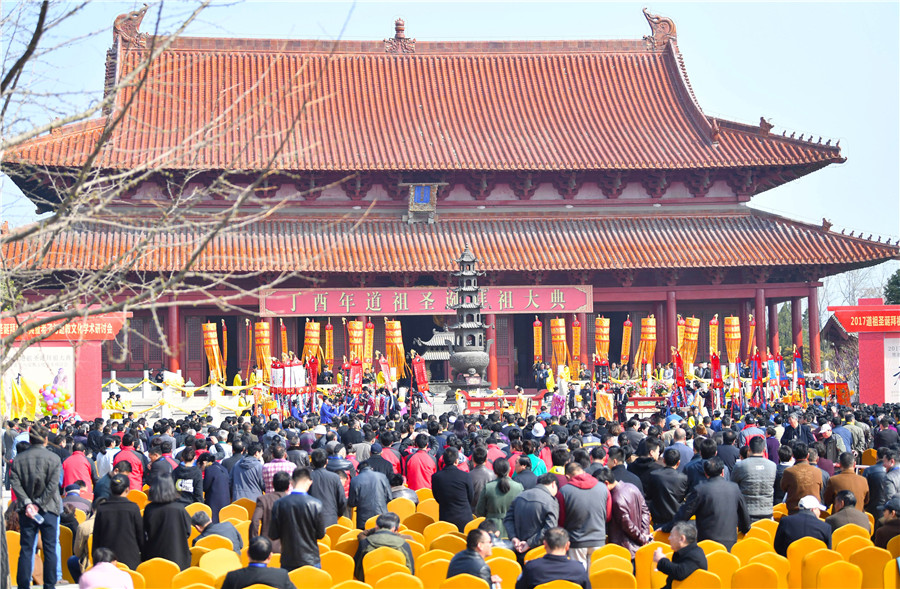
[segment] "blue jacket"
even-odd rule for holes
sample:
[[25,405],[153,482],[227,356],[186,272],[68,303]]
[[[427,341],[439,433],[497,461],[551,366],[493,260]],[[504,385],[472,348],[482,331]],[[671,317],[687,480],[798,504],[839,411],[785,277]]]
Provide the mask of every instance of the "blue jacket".
[[265,489],[262,474],[262,462],[251,456],[245,456],[233,466],[230,476],[232,501],[245,497],[255,502],[258,497],[263,494]]

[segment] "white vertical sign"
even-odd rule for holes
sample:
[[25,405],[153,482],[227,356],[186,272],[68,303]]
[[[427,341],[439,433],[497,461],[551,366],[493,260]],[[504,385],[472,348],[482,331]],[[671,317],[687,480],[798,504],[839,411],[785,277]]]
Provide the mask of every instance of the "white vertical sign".
[[885,402],[890,403],[896,403],[900,402],[900,337],[886,337],[884,341],[884,378]]

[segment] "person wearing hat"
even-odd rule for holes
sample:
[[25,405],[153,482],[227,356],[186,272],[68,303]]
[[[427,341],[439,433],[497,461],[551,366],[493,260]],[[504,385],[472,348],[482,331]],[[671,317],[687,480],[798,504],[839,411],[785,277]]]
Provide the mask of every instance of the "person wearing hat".
[[819,502],[818,496],[806,495],[798,501],[798,511],[792,515],[784,516],[779,522],[774,539],[773,546],[777,554],[787,557],[788,546],[795,541],[804,537],[812,537],[822,540],[829,550],[832,546],[832,527],[819,518],[821,514],[827,508]]
[[900,534],[900,497],[893,497],[885,503],[883,511],[884,519],[884,523],[875,533],[872,538],[874,545],[880,548],[886,549],[889,541]]
[[70,504],[77,509],[79,509],[89,516],[92,512],[92,506],[91,501],[81,496],[81,490],[87,487],[84,481],[79,480],[67,485],[64,489],[64,494],[62,501],[64,507]]
[[373,471],[382,473],[389,479],[392,474],[394,474],[394,468],[392,463],[383,457],[383,448],[382,444],[376,442],[371,444],[370,449],[370,458],[360,464],[360,470],[365,466],[372,469]]

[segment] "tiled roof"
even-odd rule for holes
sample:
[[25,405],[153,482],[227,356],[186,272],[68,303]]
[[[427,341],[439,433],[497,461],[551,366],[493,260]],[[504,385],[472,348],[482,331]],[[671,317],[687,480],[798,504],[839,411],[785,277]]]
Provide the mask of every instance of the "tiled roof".
[[[869,265],[900,256],[900,247],[843,235],[779,217],[749,210],[743,213],[708,216],[609,216],[586,219],[574,217],[460,218],[441,217],[433,224],[407,224],[399,219],[330,220],[305,218],[256,223],[226,230],[205,247],[194,268],[199,271],[221,272],[238,271],[374,273],[409,272],[449,272],[456,269],[455,257],[468,242],[481,261],[478,269],[488,271],[657,269],[682,268],[818,265],[837,267]],[[194,231],[113,230],[97,226],[62,233],[37,266],[47,269],[95,269],[115,266],[117,259],[133,260],[134,270],[150,272],[179,270],[202,236]],[[31,257],[44,245],[37,240],[9,243],[2,252],[9,272],[32,267]]]
[[[675,45],[653,50],[641,41],[589,42],[419,43],[414,54],[388,55],[380,43],[342,42],[329,54],[330,45],[319,42],[182,38],[155,60],[147,80],[93,165],[124,169],[146,164],[174,169],[403,170],[513,170],[680,169],[823,165],[843,160],[837,147],[782,137],[756,127],[705,117],[694,99]],[[58,167],[82,164],[87,149],[96,142],[106,119],[64,128],[34,140],[5,155],[5,161]],[[119,52],[119,78],[136,67],[149,50],[125,44]],[[134,90],[130,86],[119,91],[117,105],[127,104]]]

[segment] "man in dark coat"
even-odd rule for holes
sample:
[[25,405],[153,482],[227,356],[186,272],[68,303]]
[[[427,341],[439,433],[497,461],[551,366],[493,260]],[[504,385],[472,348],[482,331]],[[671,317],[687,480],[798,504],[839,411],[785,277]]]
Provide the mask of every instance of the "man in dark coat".
[[468,473],[461,470],[456,466],[459,454],[457,449],[453,447],[448,447],[443,452],[444,469],[432,475],[432,488],[434,499],[439,503],[439,514],[440,520],[450,522],[457,526],[460,531],[464,530],[466,524],[472,520],[472,509],[471,505],[474,495],[474,489]]
[[271,568],[267,566],[271,559],[272,549],[272,542],[264,536],[259,536],[250,541],[248,552],[249,566],[232,571],[227,574],[222,585],[222,589],[241,589],[257,584],[267,585],[279,589],[297,589],[288,576],[288,571],[283,568]]
[[239,554],[243,548],[243,540],[240,534],[234,525],[230,522],[213,523],[208,515],[203,511],[197,511],[191,517],[191,526],[199,532],[192,542],[192,546],[196,546],[197,542],[203,538],[214,535],[221,536],[231,541],[234,551]]
[[93,533],[93,548],[102,547],[112,549],[117,556],[118,561],[127,565],[134,571],[142,561],[141,554],[143,549],[144,537],[143,520],[138,505],[125,497],[130,489],[130,482],[126,474],[118,474],[113,477],[110,485],[111,495],[105,502],[98,504],[95,510]]
[[490,557],[492,553],[492,540],[491,535],[480,529],[476,528],[467,534],[467,548],[453,556],[449,564],[446,577],[450,578],[457,575],[468,574],[482,579],[489,585],[502,582],[498,575],[492,575],[491,570],[485,559]]
[[665,589],[671,589],[674,580],[682,581],[697,570],[708,570],[708,565],[705,553],[697,544],[697,530],[694,523],[681,521],[674,525],[669,537],[669,542],[674,552],[671,560],[664,556],[662,549],[658,548],[654,551],[653,559],[659,571],[667,575]]
[[309,492],[311,496],[316,498],[322,503],[323,515],[326,527],[335,524],[346,508],[346,497],[343,484],[339,476],[326,468],[327,462],[327,454],[324,449],[318,448],[311,453],[310,460],[312,467],[311,474],[313,482]]
[[212,522],[218,523],[220,509],[231,504],[228,472],[224,466],[216,461],[214,456],[208,452],[204,452],[198,459],[198,464],[203,476],[202,486],[204,497],[204,503],[209,506],[212,512]]
[[740,452],[736,446],[737,435],[734,431],[728,430],[723,431],[723,444],[718,446],[717,451],[717,456],[722,459],[723,463],[730,471],[734,469],[735,464],[740,457]]
[[[249,536],[250,540],[259,535],[269,537],[269,528],[271,524],[271,519],[272,507],[277,500],[287,495],[291,484],[291,478],[289,474],[285,472],[276,472],[273,478],[273,482],[274,492],[262,495],[257,500],[256,506],[252,515]],[[281,544],[279,540],[272,541],[272,550],[277,553],[281,553]]]
[[[15,457],[10,468],[11,487],[19,505],[18,516],[20,527],[20,553],[18,563],[17,583],[19,588],[30,587],[33,567],[34,547],[39,535],[44,552],[44,587],[51,587],[57,582],[57,540],[59,517],[62,512],[62,503],[58,486],[62,479],[62,462],[59,457],[48,449],[48,430],[42,426],[34,424],[29,433],[30,447]],[[44,518],[41,524],[33,518],[39,515]]]
[[625,453],[620,447],[614,446],[609,448],[608,453],[608,459],[607,464],[615,479],[620,482],[626,482],[632,484],[637,487],[639,491],[643,494],[643,484],[640,478],[636,475],[628,471],[625,465],[626,458]]
[[819,519],[820,514],[826,510],[825,506],[820,503],[818,498],[812,495],[806,495],[798,503],[799,510],[794,514],[782,517],[776,530],[773,545],[776,553],[786,557],[788,548],[792,542],[804,537],[812,537],[822,540],[827,548],[831,549],[832,528],[825,522]]
[[677,448],[669,447],[662,455],[666,467],[654,471],[650,474],[646,488],[647,503],[655,525],[658,526],[670,522],[687,495],[688,489],[688,477],[679,470],[681,454]]
[[846,489],[836,492],[834,496],[832,514],[824,520],[834,530],[844,525],[853,524],[859,526],[871,533],[872,531],[867,514],[857,508],[857,501],[856,497],[852,491]]
[[539,585],[560,579],[570,581],[580,586],[584,589],[590,589],[591,585],[585,567],[577,561],[568,558],[567,553],[570,546],[568,534],[563,528],[553,527],[546,531],[542,539],[546,550],[546,555],[541,558],[534,559],[524,565],[521,575],[516,583],[516,589],[533,589]]
[[389,479],[394,472],[393,464],[382,456],[383,446],[377,442],[370,445],[370,458],[359,465],[361,470],[365,464],[375,472],[383,474]]
[[351,479],[348,496],[348,506],[357,509],[357,528],[365,529],[365,524],[370,518],[387,512],[387,504],[392,498],[391,488],[387,476],[379,472],[375,472],[366,462],[360,465],[359,474]]
[[281,539],[282,548],[281,567],[289,571],[307,565],[321,568],[317,541],[325,536],[325,526],[322,504],[319,500],[307,494],[313,483],[310,470],[306,468],[298,468],[293,472],[292,479],[293,489],[291,493],[276,501],[273,506],[271,523],[269,529],[271,540]]
[[534,488],[537,484],[538,477],[533,472],[530,458],[520,455],[515,464],[515,475],[513,479],[521,484],[522,484],[524,490],[528,490]]
[[751,521],[744,498],[737,484],[727,481],[723,478],[724,464],[719,457],[715,456],[705,461],[704,468],[707,482],[697,486],[691,493],[675,515],[672,522],[661,527],[662,531],[671,531],[674,522],[690,520],[695,515],[699,540],[709,539],[722,543],[729,551],[737,540],[737,529],[744,533],[750,530]]
[[808,445],[815,443],[815,439],[808,425],[801,425],[799,422],[799,414],[794,413],[789,416],[789,423],[784,429],[780,442],[783,445],[791,441],[795,441],[802,442]]

